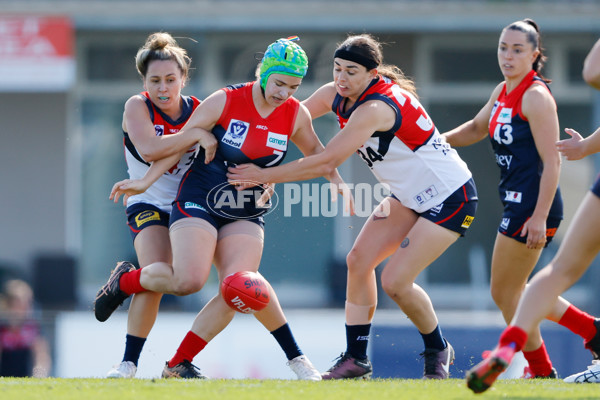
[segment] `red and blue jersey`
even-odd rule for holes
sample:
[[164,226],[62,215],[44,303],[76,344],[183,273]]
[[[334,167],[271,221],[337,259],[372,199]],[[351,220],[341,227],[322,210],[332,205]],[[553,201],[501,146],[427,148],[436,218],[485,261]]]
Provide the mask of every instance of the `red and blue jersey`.
[[[529,122],[522,112],[522,99],[527,89],[534,85],[540,85],[549,91],[548,86],[537,75],[533,69],[522,81],[518,86],[508,93],[504,84],[491,112],[489,123],[489,134],[496,160],[501,172],[501,177],[499,185],[499,194],[505,208],[504,218],[519,216],[531,216],[536,206],[539,193],[540,182],[543,169],[543,163],[536,147]],[[558,187],[548,217],[562,218],[563,212],[563,205],[560,190]]]
[[[227,167],[244,163],[252,163],[263,168],[279,165],[286,154],[300,105],[299,101],[292,97],[276,108],[267,117],[262,117],[255,108],[252,96],[253,81],[224,88],[227,97],[225,106],[221,115],[212,131],[219,143],[214,160],[208,164],[204,164],[204,153],[202,148],[192,166],[182,180],[177,198],[178,206],[183,208],[189,203],[190,208],[207,207],[214,211],[217,205],[226,206],[228,194],[230,199],[243,197],[247,199],[257,199],[263,189],[259,187],[247,189],[248,193],[238,193],[234,187],[227,183]],[[254,201],[247,201],[245,209],[229,209],[223,212],[233,218],[246,218],[257,214]],[[217,194],[222,201],[213,196]]]

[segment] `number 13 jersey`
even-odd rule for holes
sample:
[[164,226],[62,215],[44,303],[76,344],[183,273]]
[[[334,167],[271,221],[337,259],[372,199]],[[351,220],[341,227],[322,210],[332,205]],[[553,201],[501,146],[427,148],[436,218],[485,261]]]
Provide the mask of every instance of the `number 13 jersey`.
[[[499,185],[499,195],[505,207],[505,211],[509,209],[519,215],[532,213],[537,203],[539,192],[540,181],[543,169],[543,163],[538,152],[531,130],[529,122],[522,112],[522,102],[523,96],[528,88],[535,84],[540,85],[549,90],[546,85],[533,70],[509,93],[506,92],[506,84],[504,84],[490,115],[489,126],[489,133],[497,164],[501,172],[501,177]],[[559,188],[558,187],[549,214],[550,216],[562,218],[562,201]]]

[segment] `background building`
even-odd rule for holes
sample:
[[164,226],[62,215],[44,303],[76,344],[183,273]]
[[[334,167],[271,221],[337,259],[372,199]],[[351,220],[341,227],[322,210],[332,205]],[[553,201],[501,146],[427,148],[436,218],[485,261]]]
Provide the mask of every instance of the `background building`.
[[[89,310],[94,294],[118,259],[136,260],[126,225],[123,207],[107,200],[113,183],[127,176],[122,147],[121,118],[125,99],[143,89],[134,64],[134,56],[150,32],[169,31],[194,59],[191,80],[184,92],[202,98],[227,84],[253,80],[258,54],[277,38],[298,35],[310,61],[309,72],[296,97],[303,99],[331,78],[331,58],[336,45],[350,33],[370,32],[385,42],[386,62],[398,65],[415,80],[422,101],[441,133],[473,117],[502,78],[497,65],[496,46],[501,29],[511,22],[529,17],[538,21],[549,60],[544,71],[554,82],[551,87],[558,103],[561,131],[569,126],[586,135],[600,124],[600,95],[582,82],[581,70],[584,57],[600,35],[600,0],[477,1],[409,0],[346,1],[142,0],[54,0],[20,1],[0,0],[0,188],[0,211],[0,274],[21,274],[32,279],[39,303],[46,310]],[[305,216],[313,203],[289,205],[291,216],[286,216],[282,204],[267,217],[268,228],[261,271],[275,286],[284,307],[341,307],[345,294],[345,257],[365,217]],[[490,256],[501,209],[496,190],[498,174],[489,142],[458,150],[474,173],[480,196],[480,205],[475,222],[467,234],[419,278],[439,309],[466,310],[494,309],[487,287]],[[540,263],[545,264],[554,253],[574,211],[597,172],[593,156],[584,161],[564,164],[561,182],[565,199],[565,220],[554,243],[545,252]],[[566,295],[589,312],[600,312],[592,290],[600,281],[596,267]],[[340,168],[345,179],[353,184],[375,182],[360,160],[355,156]],[[165,302],[177,309],[194,311],[217,290],[211,284],[202,293],[180,299],[166,298]],[[315,128],[325,143],[336,132],[336,121],[330,116],[315,121]],[[380,298],[381,309],[391,306],[386,298]],[[285,184],[277,186],[280,199],[284,197]],[[295,158],[299,152],[291,151],[288,160]]]

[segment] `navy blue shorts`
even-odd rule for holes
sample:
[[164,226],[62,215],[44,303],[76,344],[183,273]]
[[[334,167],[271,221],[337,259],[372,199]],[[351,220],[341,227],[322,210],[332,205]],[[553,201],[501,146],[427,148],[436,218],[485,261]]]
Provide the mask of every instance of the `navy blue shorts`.
[[[520,236],[524,225],[530,217],[530,215],[517,217],[513,216],[509,217],[504,214],[497,232],[512,238],[522,243],[527,243],[527,236]],[[549,216],[546,221],[546,243],[544,247],[547,247],[554,237],[562,219],[557,217]]]
[[126,208],[126,213],[132,239],[135,240],[136,237],[144,228],[155,225],[164,226],[168,228],[170,218],[169,214],[150,204],[144,203],[136,203]]
[[471,179],[453,193],[440,204],[424,212],[419,214],[419,216],[431,221],[445,228],[458,233],[463,236],[473,221],[477,207],[478,201],[477,191],[473,179]]
[[257,224],[264,229],[264,218],[261,216],[258,217],[245,219],[241,218],[240,219],[226,218],[211,211],[208,206],[187,201],[174,201],[171,216],[171,224],[175,223],[178,220],[184,218],[193,217],[200,218],[208,222],[218,230],[225,225],[240,220],[246,220]]
[[600,197],[600,174],[599,174],[596,179],[596,180],[591,188],[592,193],[593,193],[598,197]]

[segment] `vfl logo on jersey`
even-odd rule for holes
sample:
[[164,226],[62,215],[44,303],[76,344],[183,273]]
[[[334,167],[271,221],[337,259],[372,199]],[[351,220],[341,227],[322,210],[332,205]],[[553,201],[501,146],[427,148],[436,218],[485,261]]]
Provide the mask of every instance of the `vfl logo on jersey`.
[[512,108],[502,108],[497,118],[497,122],[500,123],[505,123],[509,124],[511,123],[512,115]]
[[508,229],[510,221],[510,218],[502,218],[502,220],[500,226],[501,229],[506,230]]
[[144,224],[150,221],[160,221],[160,216],[158,212],[157,211],[153,211],[147,210],[149,211],[144,211],[135,216],[135,221],[138,228],[142,226]]
[[164,133],[164,125],[155,125],[154,128],[155,128],[155,132],[156,136],[162,136]]
[[522,192],[508,191],[506,191],[505,194],[505,201],[517,203],[521,203],[522,199]]
[[420,205],[421,205],[438,195],[438,191],[433,185],[421,192],[412,198],[419,204]]
[[288,150],[287,149],[287,143],[288,139],[287,136],[281,134],[270,132],[268,134],[266,146],[269,147],[279,150],[284,151]]
[[474,220],[474,216],[467,215],[463,221],[461,225],[462,228],[469,228],[473,221]]
[[227,130],[225,134],[221,140],[222,142],[238,149],[240,149],[242,146],[249,130],[249,123],[240,120],[232,119]]

